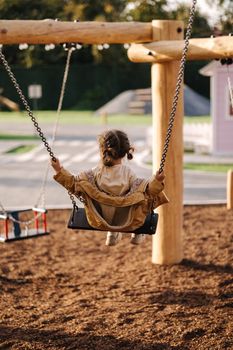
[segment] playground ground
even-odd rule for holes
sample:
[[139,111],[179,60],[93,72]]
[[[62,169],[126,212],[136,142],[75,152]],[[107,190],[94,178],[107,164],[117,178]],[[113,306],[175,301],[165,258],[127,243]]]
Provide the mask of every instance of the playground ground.
[[184,208],[184,259],[181,264],[170,266],[152,265],[151,260],[151,238],[147,237],[146,242],[140,246],[131,246],[127,234],[117,247],[105,247],[104,242],[104,234],[95,232],[83,232],[77,233],[66,229],[66,222],[69,215],[68,211],[50,211],[48,215],[51,234],[40,238],[0,245],[1,266],[0,281],[0,349],[24,350],[28,349],[43,350],[47,349],[56,350],[117,350],[217,350],[233,349],[232,331],[233,327],[233,251],[232,247],[233,235],[232,211],[227,211],[225,206],[189,206]]

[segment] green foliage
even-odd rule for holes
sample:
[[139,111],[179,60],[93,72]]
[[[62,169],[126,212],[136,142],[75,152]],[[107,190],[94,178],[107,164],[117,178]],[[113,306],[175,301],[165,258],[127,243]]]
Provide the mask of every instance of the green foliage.
[[[192,33],[192,37],[207,37],[211,35],[212,34],[212,30],[206,18],[202,15],[198,9],[196,9],[196,11],[193,24]],[[170,15],[171,19],[183,20],[185,24],[185,27],[187,27],[190,11],[190,6],[189,6],[185,4],[181,4],[176,8],[177,9],[172,11]]]
[[109,21],[115,21],[120,19],[122,11],[124,10],[127,1],[123,0],[71,0],[66,2],[66,4],[64,7],[64,14],[71,20],[79,19],[81,21],[92,21],[96,20]]
[[0,0],[0,19],[35,19],[56,18],[61,16],[63,12],[63,8],[66,2],[65,0],[32,0],[34,1],[28,0]]
[[[0,0],[0,19],[8,19],[6,20],[15,19],[13,20],[19,19],[24,20],[28,19],[35,20],[40,20],[48,18],[64,18],[63,14],[63,10],[66,0]],[[24,66],[29,68],[33,65],[38,65],[44,62],[53,63],[56,61],[62,60],[64,56],[63,50],[60,48],[57,49],[56,55],[47,53],[42,45],[30,45],[27,50],[19,51],[18,46],[14,45],[15,46],[10,46],[4,47],[4,51],[9,59],[9,64],[20,64]]]
[[149,22],[153,20],[154,19],[165,19],[169,18],[169,14],[166,9],[167,1],[165,0],[156,1],[154,0],[145,0],[137,1],[139,0],[136,0],[132,1],[128,1],[128,11],[126,11],[126,19],[136,21]]
[[233,1],[231,0],[207,0],[207,3],[211,6],[217,6],[219,14],[219,18],[216,22],[216,26],[218,29],[219,33],[226,35],[232,32],[233,16]]

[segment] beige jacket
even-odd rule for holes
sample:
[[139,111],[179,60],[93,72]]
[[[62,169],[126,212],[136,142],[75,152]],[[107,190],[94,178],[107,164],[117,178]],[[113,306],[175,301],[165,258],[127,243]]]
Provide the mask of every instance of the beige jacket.
[[146,215],[151,211],[160,205],[169,202],[163,191],[164,184],[158,181],[154,176],[148,180],[138,178],[127,165],[119,164],[112,167],[100,166],[88,171],[83,172],[76,176],[72,175],[70,172],[63,168],[53,178],[74,195],[83,197],[85,201],[85,209],[88,221],[91,226],[99,230],[116,231],[132,231],[139,227],[144,223]]

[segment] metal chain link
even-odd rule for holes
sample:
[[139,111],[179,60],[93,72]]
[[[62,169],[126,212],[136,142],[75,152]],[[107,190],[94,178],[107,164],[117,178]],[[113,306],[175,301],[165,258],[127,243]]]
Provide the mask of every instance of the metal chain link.
[[7,213],[4,207],[0,201],[0,208],[2,213],[7,216]]
[[186,61],[187,59],[187,54],[189,45],[189,41],[191,37],[192,32],[192,28],[195,15],[197,0],[193,0],[192,3],[189,20],[186,33],[185,40],[185,44],[183,49],[177,81],[174,95],[172,105],[167,132],[166,134],[165,141],[162,154],[159,170],[159,174],[163,172],[169,144],[171,138],[173,126],[177,108],[180,91],[183,80]]
[[42,216],[42,213],[37,213],[32,219],[26,220],[18,220],[14,218],[11,214],[7,213],[7,215],[8,219],[9,219],[13,222],[27,226],[28,226],[33,223],[39,218]]
[[0,50],[0,58],[4,67],[6,70],[23,104],[28,114],[31,119],[38,134],[42,141],[50,156],[52,160],[55,160],[56,158],[43,133],[35,117],[32,112],[28,103],[16,79],[1,49]]
[[80,202],[84,204],[85,205],[87,204],[86,200],[81,196],[83,195],[76,195],[75,196],[73,195],[72,192],[68,191],[68,194],[71,200],[72,204],[74,208],[78,209],[78,207],[77,203],[75,199],[75,197],[76,196]]

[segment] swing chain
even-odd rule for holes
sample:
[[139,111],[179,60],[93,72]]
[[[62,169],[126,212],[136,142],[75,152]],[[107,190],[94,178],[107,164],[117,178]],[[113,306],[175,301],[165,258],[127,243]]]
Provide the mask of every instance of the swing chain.
[[73,207],[73,208],[77,208],[77,204],[75,200],[74,195],[69,191],[68,190],[68,194],[72,203]]
[[1,212],[5,215],[7,215],[7,213],[1,202],[0,203],[0,208]]
[[[56,158],[39,125],[35,117],[32,112],[26,99],[16,79],[1,49],[0,50],[0,58],[18,94],[26,110],[34,125],[34,126],[38,133],[40,137],[52,160],[56,161]],[[64,95],[65,89],[65,85],[68,73],[68,69],[70,61],[72,51],[74,50],[70,49],[69,50],[67,60],[67,64],[65,73],[65,77],[63,83],[62,90],[59,102],[58,113],[60,112]],[[77,205],[73,195],[71,192],[68,192],[69,195],[73,206],[77,207]],[[85,203],[85,199],[79,196],[77,198],[81,201],[79,202]],[[0,202],[1,209],[5,212],[4,208],[2,206]],[[53,143],[55,141],[54,140],[55,136],[53,139]]]
[[3,53],[1,49],[0,50],[0,58],[3,64],[3,65],[7,72],[19,96],[28,114],[32,121],[37,132],[49,154],[52,159],[52,160],[56,160],[56,158],[47,141],[35,117],[32,112],[26,99],[14,75],[10,67],[7,62]]
[[187,59],[187,54],[189,46],[189,41],[191,37],[192,32],[192,28],[195,15],[195,10],[197,2],[197,0],[193,0],[188,24],[185,39],[185,44],[183,49],[177,81],[174,95],[172,105],[167,132],[166,134],[164,146],[163,150],[159,169],[159,173],[163,172],[169,144],[171,137],[177,108],[180,91],[183,80],[186,61]]
[[[75,199],[73,194],[69,191],[68,190],[68,194],[72,203],[73,207],[74,208],[78,209],[78,206]],[[76,196],[80,202],[84,204],[85,206],[86,202],[85,199],[80,195],[76,195]]]
[[26,220],[18,220],[14,218],[11,214],[9,214],[6,212],[8,219],[10,219],[12,222],[25,225],[25,227],[30,225],[31,224],[35,222],[35,220],[39,219],[42,215],[42,213],[37,213],[32,219]]

